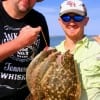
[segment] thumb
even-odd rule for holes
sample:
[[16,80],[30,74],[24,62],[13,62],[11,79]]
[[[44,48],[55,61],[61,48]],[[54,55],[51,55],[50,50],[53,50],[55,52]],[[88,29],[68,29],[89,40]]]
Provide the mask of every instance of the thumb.
[[38,33],[43,29],[39,26],[35,28],[34,27],[34,31],[37,33]]

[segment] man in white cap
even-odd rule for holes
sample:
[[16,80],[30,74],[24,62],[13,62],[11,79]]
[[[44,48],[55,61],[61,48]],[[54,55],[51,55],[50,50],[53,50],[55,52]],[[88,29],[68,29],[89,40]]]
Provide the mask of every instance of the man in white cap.
[[79,71],[80,80],[82,85],[81,89],[82,89],[81,93],[80,100],[100,100],[100,46],[97,42],[92,39],[88,38],[85,33],[85,31],[84,29],[88,22],[89,18],[87,15],[87,11],[85,6],[81,0],[63,0],[65,1],[61,4],[60,9],[59,18],[59,22],[61,26],[65,33],[65,40],[63,40],[60,44],[56,46],[57,50],[62,52],[62,53],[68,50],[68,48],[73,55],[74,55],[74,59],[77,61],[79,68],[78,67]]
[[[26,69],[29,63],[31,62],[32,58],[31,56],[33,55],[33,58],[36,55],[48,45],[49,47],[49,34],[47,24],[44,16],[39,12],[34,9],[33,8],[36,3],[39,2],[44,1],[42,0],[0,0],[0,100],[25,100],[25,99],[29,92],[27,87],[26,80]],[[42,37],[45,37],[45,41],[44,38]]]

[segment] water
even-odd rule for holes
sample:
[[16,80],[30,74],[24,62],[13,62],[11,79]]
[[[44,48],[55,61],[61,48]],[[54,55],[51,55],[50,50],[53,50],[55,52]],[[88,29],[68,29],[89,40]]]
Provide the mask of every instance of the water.
[[63,36],[51,36],[50,39],[50,43],[52,47],[56,46],[57,45],[63,40],[66,38]]
[[[55,46],[58,45],[60,42],[65,39],[65,36],[52,36],[50,37],[50,43],[53,48]],[[93,36],[90,35],[90,36],[87,37],[90,37],[90,38],[93,37]],[[95,36],[95,35],[94,36]]]

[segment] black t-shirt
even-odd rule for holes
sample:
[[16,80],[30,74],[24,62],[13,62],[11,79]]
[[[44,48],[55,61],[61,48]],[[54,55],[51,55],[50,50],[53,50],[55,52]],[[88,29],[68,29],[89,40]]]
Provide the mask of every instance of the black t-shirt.
[[[25,77],[26,69],[31,60],[32,60],[31,55],[35,55],[34,56],[40,52],[42,50],[43,50],[46,45],[42,35],[42,33],[41,32],[38,36],[38,38],[31,46],[27,46],[27,47],[21,49],[14,54],[9,57],[1,62],[0,63],[0,98],[4,96],[8,96],[17,91],[25,88],[26,86]],[[48,45],[49,47],[49,36],[47,24],[43,15],[40,13],[32,9],[24,18],[20,19],[21,20],[11,18],[4,10],[2,6],[2,4],[0,1],[0,44],[2,44],[6,42],[10,41],[17,37],[20,30],[23,26],[28,25],[32,26],[33,27],[41,26],[44,34],[46,38]]]

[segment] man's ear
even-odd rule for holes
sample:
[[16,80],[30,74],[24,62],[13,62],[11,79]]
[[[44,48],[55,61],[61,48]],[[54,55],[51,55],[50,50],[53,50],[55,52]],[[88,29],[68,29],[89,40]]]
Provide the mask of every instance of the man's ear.
[[62,26],[63,21],[62,20],[59,16],[58,21],[61,26]]
[[60,24],[61,19],[59,16],[58,21]]
[[89,20],[89,17],[86,17],[84,23],[86,26]]

